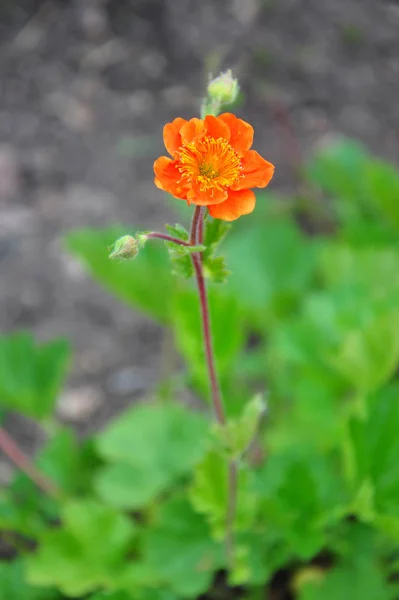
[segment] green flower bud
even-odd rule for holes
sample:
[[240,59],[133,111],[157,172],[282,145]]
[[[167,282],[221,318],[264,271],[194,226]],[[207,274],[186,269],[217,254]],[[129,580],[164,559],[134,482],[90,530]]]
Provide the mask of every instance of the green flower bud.
[[109,258],[113,260],[127,260],[132,259],[136,257],[141,247],[144,245],[146,237],[145,234],[140,234],[135,237],[128,235],[123,236],[117,240],[115,242],[109,249],[110,251]]
[[210,98],[222,104],[232,104],[237,98],[239,90],[238,80],[232,77],[232,72],[230,69],[222,73],[210,82],[207,89]]

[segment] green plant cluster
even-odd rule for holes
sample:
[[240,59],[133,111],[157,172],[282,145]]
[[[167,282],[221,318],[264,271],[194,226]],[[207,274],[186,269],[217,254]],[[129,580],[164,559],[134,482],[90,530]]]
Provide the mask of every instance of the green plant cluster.
[[[80,443],[72,430],[52,422],[54,404],[66,373],[68,351],[63,341],[35,345],[27,334],[16,334],[0,339],[0,399],[3,417],[9,409],[35,419],[51,432],[36,459],[37,466],[59,487],[59,494],[48,498],[24,475],[18,474],[0,497],[0,527],[9,546],[15,548],[14,558],[0,563],[0,598],[6,600],[59,600],[66,597],[88,600],[183,600],[193,598],[231,598],[218,588],[221,577],[246,600],[265,598],[278,572],[296,600],[394,600],[399,597],[399,393],[399,172],[370,156],[356,143],[341,139],[323,148],[303,171],[306,193],[302,198],[285,199],[259,193],[256,213],[234,225],[220,248],[215,248],[225,233],[221,223],[208,218],[205,233],[211,310],[216,360],[229,421],[225,428],[214,427],[206,411],[195,412],[178,401],[180,392],[189,385],[205,403],[208,393],[197,296],[191,280],[174,276],[162,241],[149,241],[134,262],[109,262],[106,248],[127,229],[83,230],[68,235],[67,244],[96,280],[126,303],[172,330],[176,345],[188,368],[159,385],[159,400],[134,405],[93,437]],[[227,469],[225,454],[239,460],[237,508],[234,523],[234,552],[229,565],[225,554]],[[191,275],[189,254],[169,247],[176,273]],[[226,265],[213,253],[224,253],[231,274],[224,286],[215,283],[226,275]],[[179,226],[169,231],[185,240],[185,231]]]

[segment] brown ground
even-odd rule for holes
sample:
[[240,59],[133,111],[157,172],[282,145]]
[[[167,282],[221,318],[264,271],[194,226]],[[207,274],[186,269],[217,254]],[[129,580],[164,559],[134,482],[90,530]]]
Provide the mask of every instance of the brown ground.
[[[381,0],[47,0],[1,0],[0,13],[0,325],[6,333],[20,327],[31,329],[41,340],[64,334],[71,339],[75,353],[74,367],[59,411],[66,419],[92,429],[112,412],[150,388],[158,376],[162,338],[160,327],[125,308],[84,275],[78,264],[62,250],[62,236],[71,228],[124,222],[145,227],[161,227],[171,210],[152,183],[152,162],[162,151],[162,124],[176,116],[196,116],[207,72],[231,67],[240,79],[246,100],[238,112],[256,127],[256,148],[277,166],[273,190],[284,193],[292,189],[290,158],[292,150],[275,116],[276,105],[289,111],[304,157],[326,133],[341,132],[362,140],[374,151],[395,161],[398,155],[399,106],[399,2]],[[28,442],[35,432],[15,420],[9,426]]]

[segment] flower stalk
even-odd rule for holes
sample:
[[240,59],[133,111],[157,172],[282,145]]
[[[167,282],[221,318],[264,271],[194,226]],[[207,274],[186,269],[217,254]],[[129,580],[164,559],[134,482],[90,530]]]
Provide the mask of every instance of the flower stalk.
[[[194,266],[200,303],[201,317],[206,359],[212,403],[217,422],[221,426],[225,426],[227,421],[217,376],[216,371],[212,340],[209,309],[205,280],[203,275],[202,258],[201,253],[193,253],[191,258]],[[227,561],[231,567],[234,559],[234,524],[236,512],[238,481],[238,463],[236,459],[231,458],[228,463],[227,503],[226,512],[226,536],[225,540]],[[193,245],[202,244],[203,232],[204,208],[197,205],[193,215],[191,231],[191,242]]]
[[[217,422],[221,425],[226,424],[226,417],[216,373],[211,331],[209,309],[205,282],[202,265],[201,253],[194,253],[192,256],[200,302],[201,316],[203,334],[207,367],[210,385],[212,402]],[[191,236],[192,244],[195,245],[199,244],[199,238],[200,224],[203,219],[203,207],[196,207],[194,214],[192,225]]]

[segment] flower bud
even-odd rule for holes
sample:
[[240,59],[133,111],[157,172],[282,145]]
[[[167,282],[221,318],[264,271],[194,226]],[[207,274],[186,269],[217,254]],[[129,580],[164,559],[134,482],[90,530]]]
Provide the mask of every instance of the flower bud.
[[232,104],[237,98],[239,90],[238,80],[232,77],[232,72],[230,69],[222,73],[210,82],[207,89],[209,97],[223,105],[226,104]]
[[113,259],[122,260],[127,260],[135,258],[143,244],[144,240],[142,235],[135,237],[129,235],[125,235],[120,238],[110,247],[110,251],[109,258],[115,260]]

